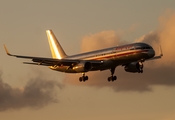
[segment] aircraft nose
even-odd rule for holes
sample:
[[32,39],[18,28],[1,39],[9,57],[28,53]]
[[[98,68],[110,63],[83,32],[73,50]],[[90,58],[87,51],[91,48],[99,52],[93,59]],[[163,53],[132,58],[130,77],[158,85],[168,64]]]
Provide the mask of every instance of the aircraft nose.
[[148,53],[149,57],[154,57],[155,56],[155,52],[153,49],[151,51],[150,49]]

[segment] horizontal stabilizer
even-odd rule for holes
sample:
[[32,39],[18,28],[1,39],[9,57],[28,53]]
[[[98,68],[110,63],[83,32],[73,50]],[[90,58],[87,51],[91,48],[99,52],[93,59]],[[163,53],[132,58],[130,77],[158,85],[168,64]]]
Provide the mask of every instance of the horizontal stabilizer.
[[52,66],[51,65],[43,63],[35,63],[27,62],[23,62],[23,64],[24,64],[37,65],[48,66]]

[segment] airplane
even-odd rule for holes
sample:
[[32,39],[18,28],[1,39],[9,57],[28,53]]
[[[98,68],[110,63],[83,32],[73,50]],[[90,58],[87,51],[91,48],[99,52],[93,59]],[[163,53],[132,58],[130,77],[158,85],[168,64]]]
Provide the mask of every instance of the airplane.
[[124,66],[124,70],[127,72],[136,73],[143,73],[143,62],[148,60],[152,60],[161,58],[163,56],[161,46],[160,47],[160,55],[156,56],[155,57],[155,52],[153,48],[149,45],[145,43],[140,42],[134,43],[108,48],[93,51],[69,56],[67,55],[58,41],[52,30],[46,30],[46,32],[52,56],[52,58],[39,57],[27,56],[17,55],[9,53],[9,52],[4,44],[4,47],[7,54],[7,55],[19,58],[31,59],[33,61],[31,62],[22,62],[25,64],[38,65],[47,66],[51,69],[57,71],[68,73],[82,73],[82,75],[79,79],[80,82],[84,82],[89,79],[87,78],[89,77],[84,74],[90,71],[97,71],[110,70],[111,74],[111,76],[107,78],[108,82],[117,80],[117,77],[113,75],[117,66]]

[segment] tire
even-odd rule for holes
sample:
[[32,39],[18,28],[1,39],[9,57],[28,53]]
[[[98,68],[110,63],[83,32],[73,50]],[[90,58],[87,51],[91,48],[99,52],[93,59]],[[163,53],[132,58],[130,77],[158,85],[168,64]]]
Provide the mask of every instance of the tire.
[[82,77],[81,78],[80,76],[79,81],[82,82]]
[[88,80],[88,76],[85,76],[85,80]]
[[117,77],[115,76],[114,75],[113,80],[117,80]]
[[108,77],[108,82],[112,81],[111,80],[111,77]]

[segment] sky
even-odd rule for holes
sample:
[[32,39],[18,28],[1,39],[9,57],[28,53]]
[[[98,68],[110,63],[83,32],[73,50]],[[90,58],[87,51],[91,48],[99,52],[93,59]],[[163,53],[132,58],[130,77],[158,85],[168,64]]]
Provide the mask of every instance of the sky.
[[[100,120],[112,119],[129,120],[175,120],[175,61],[174,50],[175,38],[174,34],[175,28],[175,0],[124,0],[96,0],[92,1],[84,0],[76,0],[72,1],[68,0],[36,0],[18,0],[12,1],[0,0],[0,7],[0,57],[0,120],[29,120],[34,119],[38,120],[57,119],[68,120],[72,119],[81,120],[87,120],[91,119]],[[144,74],[134,74],[125,72],[122,66],[117,67],[115,74],[119,78],[114,82],[107,82],[107,78],[110,74],[110,71],[94,72],[87,73],[89,80],[81,84],[78,79],[82,74],[69,74],[53,71],[46,67],[26,65],[21,63],[27,60],[10,57],[6,55],[3,46],[5,44],[10,52],[15,54],[46,57],[51,57],[49,46],[45,30],[52,29],[67,54],[72,55],[78,53],[130,43],[137,42],[144,42],[153,46],[157,54],[159,54],[158,45],[162,46],[164,56],[160,60],[144,62]]]

